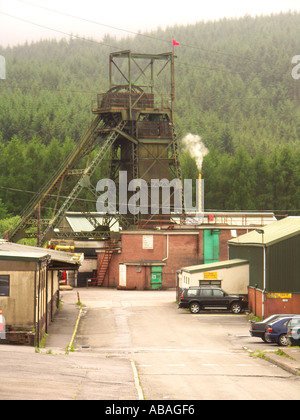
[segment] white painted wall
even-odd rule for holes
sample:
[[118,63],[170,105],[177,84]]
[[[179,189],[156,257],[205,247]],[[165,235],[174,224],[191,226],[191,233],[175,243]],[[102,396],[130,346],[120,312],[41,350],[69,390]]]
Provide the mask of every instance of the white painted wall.
[[[224,291],[231,294],[248,294],[249,276],[249,264],[242,264],[244,265],[232,266],[232,267],[216,269],[207,271],[211,272],[212,271],[217,273],[217,279],[221,281],[221,286]],[[199,280],[204,280],[204,272],[192,273],[183,271],[179,277],[179,287],[183,289],[184,288],[188,288],[194,286],[199,286]]]

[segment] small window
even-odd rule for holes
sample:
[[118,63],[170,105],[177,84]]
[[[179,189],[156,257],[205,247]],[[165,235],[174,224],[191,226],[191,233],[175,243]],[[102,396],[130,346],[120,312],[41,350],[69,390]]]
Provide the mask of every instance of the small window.
[[197,289],[189,289],[187,294],[189,295],[187,296],[197,296],[199,294],[199,290]]
[[289,322],[289,326],[292,327],[300,325],[300,319],[296,318],[295,319],[291,319]]
[[213,286],[221,287],[221,280],[214,279],[216,280],[199,280],[199,286],[210,286],[215,285]]
[[210,289],[205,289],[201,290],[201,296],[207,297],[211,297],[212,295],[212,290]]
[[10,278],[10,276],[8,275],[0,275],[0,296],[9,296]]
[[213,291],[213,295],[216,297],[223,297],[224,295],[223,291],[222,290],[214,289]]

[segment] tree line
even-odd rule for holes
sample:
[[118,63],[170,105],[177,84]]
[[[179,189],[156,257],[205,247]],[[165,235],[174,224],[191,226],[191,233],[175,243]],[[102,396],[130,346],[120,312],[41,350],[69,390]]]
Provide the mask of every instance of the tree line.
[[[296,153],[291,146],[285,146],[279,150],[275,149],[271,154],[259,152],[252,158],[244,148],[240,146],[234,154],[224,153],[212,148],[204,158],[201,171],[205,182],[205,210],[241,211],[252,210],[274,210],[287,212],[294,215],[300,213],[300,149]],[[26,144],[16,137],[5,147],[0,144],[0,219],[18,215],[26,205],[34,193],[38,191],[51,174],[55,172],[76,145],[70,138],[61,144],[57,139],[53,139],[49,144],[41,146],[35,138]],[[181,155],[181,162],[184,179],[197,179],[199,170],[194,159],[190,155],[188,151],[182,150]],[[107,160],[95,175],[95,181],[107,176],[108,162]],[[96,211],[92,206],[89,210]]]
[[[0,54],[5,57],[7,66],[6,80],[0,80],[0,219],[18,215],[32,196],[58,167],[86,131],[92,120],[91,108],[97,94],[108,91],[108,59],[111,51],[128,49],[137,52],[154,53],[170,51],[173,34],[179,43],[176,49],[176,91],[175,114],[176,131],[179,142],[189,132],[200,136],[210,152],[204,159],[202,169],[205,180],[205,208],[219,210],[286,210],[296,214],[300,207],[299,198],[300,102],[300,82],[291,77],[291,58],[300,53],[298,44],[300,21],[300,13],[283,13],[278,15],[221,20],[217,22],[200,22],[194,25],[170,27],[118,40],[107,35],[101,44],[76,39],[43,41],[11,48],[0,48]],[[196,178],[198,170],[194,160],[182,147],[181,160],[184,178]],[[106,165],[97,172],[99,176],[106,171]]]

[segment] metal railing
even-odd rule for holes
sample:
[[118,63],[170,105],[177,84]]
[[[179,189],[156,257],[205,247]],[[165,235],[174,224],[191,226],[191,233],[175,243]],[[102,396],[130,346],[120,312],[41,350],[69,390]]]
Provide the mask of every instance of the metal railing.
[[173,229],[182,229],[186,228],[193,229],[200,225],[221,226],[236,227],[234,226],[250,227],[263,226],[276,220],[273,213],[256,213],[250,214],[236,213],[206,212],[201,213],[185,214],[174,214],[164,215],[160,214],[156,215],[151,215],[147,218],[139,219],[138,224],[138,229],[142,230],[149,229],[157,230],[164,229],[170,230]]
[[131,108],[132,109],[162,109],[171,110],[171,99],[170,95],[164,94],[157,94],[141,92],[141,93],[132,92],[131,94],[128,92],[108,92],[106,93],[102,93],[97,95],[97,102],[93,101],[92,104],[93,111],[100,110],[104,110],[112,108],[125,109]]

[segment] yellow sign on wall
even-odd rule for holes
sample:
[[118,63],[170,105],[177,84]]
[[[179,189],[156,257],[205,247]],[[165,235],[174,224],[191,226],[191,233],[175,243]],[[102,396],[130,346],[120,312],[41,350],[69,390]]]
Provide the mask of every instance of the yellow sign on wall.
[[280,299],[290,299],[292,298],[292,294],[290,293],[267,293],[267,297],[269,298]]
[[218,277],[217,272],[204,272],[204,279],[207,280],[211,280],[218,279]]

